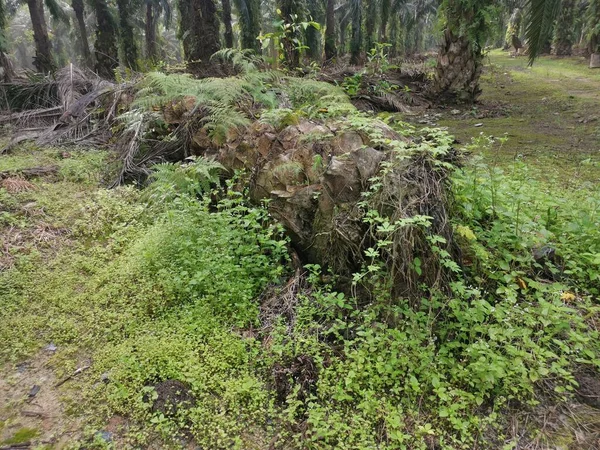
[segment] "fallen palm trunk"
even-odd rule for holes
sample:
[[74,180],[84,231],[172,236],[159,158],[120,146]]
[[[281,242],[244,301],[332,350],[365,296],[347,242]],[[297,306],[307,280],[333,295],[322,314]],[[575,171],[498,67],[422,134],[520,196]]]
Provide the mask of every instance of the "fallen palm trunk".
[[[448,217],[447,178],[450,170],[428,152],[421,149],[380,121],[370,119],[363,131],[358,131],[343,120],[320,122],[304,121],[279,130],[258,121],[243,133],[231,133],[226,143],[216,148],[202,130],[193,137],[196,152],[215,158],[232,173],[241,169],[251,174],[249,182],[249,195],[255,201],[269,200],[269,211],[286,229],[295,248],[305,263],[314,263],[330,269],[349,287],[352,276],[365,270],[370,261],[365,252],[371,248],[383,256],[394,282],[392,293],[394,297],[417,295],[421,282],[431,287],[445,288],[452,275],[444,265],[430,240],[431,236],[440,236],[438,247],[453,254],[452,231]],[[380,218],[369,223],[369,215]],[[441,158],[452,159],[451,152]],[[384,239],[388,244],[380,246]]]

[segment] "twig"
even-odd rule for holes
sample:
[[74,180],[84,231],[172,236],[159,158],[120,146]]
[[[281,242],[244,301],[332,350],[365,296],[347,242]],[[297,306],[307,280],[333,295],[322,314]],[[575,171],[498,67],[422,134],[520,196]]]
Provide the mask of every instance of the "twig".
[[84,366],[77,369],[70,375],[59,382],[55,385],[55,387],[59,387],[76,376],[80,374],[91,367],[91,366],[87,365],[89,366]]

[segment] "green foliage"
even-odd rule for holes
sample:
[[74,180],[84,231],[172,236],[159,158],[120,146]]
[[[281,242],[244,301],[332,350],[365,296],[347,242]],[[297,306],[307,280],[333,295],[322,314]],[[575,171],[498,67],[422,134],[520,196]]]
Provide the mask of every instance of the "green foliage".
[[[222,140],[230,128],[240,128],[251,124],[244,108],[249,108],[254,102],[267,106],[275,106],[275,94],[270,90],[264,90],[265,84],[273,80],[276,75],[271,72],[261,72],[252,70],[238,77],[194,79],[188,75],[168,75],[158,72],[148,73],[142,83],[142,88],[138,93],[134,105],[149,110],[156,107],[168,105],[188,97],[192,97],[198,110],[203,115],[202,122],[216,140]],[[251,65],[247,63],[246,68],[250,69]]]
[[212,185],[217,184],[219,180],[219,172],[223,170],[223,166],[215,161],[202,158],[189,158],[189,162],[183,164],[163,163],[153,166],[153,171],[149,178],[151,183],[145,192],[145,197],[151,203],[163,204],[173,200],[176,196],[187,195],[194,197],[209,192]]

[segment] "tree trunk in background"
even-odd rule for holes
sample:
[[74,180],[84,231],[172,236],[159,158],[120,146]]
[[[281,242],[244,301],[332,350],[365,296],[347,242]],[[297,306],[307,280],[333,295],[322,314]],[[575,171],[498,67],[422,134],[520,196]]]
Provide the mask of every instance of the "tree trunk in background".
[[573,36],[575,1],[573,0],[561,0],[561,8],[555,28],[554,43],[554,51],[557,56],[568,56],[572,54]]
[[[322,58],[322,52],[321,31],[315,27],[309,26],[306,30],[306,40],[308,48],[308,55],[312,61],[320,62]],[[308,1],[308,11],[312,20],[313,21],[322,24],[324,19],[320,5],[314,1]]]
[[353,10],[352,13],[351,26],[352,30],[350,48],[351,55],[350,64],[358,65],[361,61],[362,43],[362,9],[361,0],[352,0],[352,6]]
[[116,0],[119,15],[120,43],[125,66],[133,70],[137,70],[138,66],[138,51],[135,39],[134,31],[132,23],[132,13],[134,9],[131,0]]
[[338,50],[338,54],[342,56],[347,54],[347,31],[349,23],[348,18],[343,18],[345,19],[341,21],[339,33],[340,33],[340,38]]
[[481,92],[479,85],[479,80],[482,70],[483,55],[481,51],[474,49],[472,44],[466,36],[455,36],[448,28],[444,33],[442,40],[442,45],[439,52],[434,81],[432,87],[432,92],[434,95],[449,94],[462,101],[473,101],[478,97]]
[[391,10],[391,0],[381,0],[381,21],[379,37],[379,41],[383,43],[388,43],[387,27],[390,16]]
[[95,46],[95,54],[96,60],[95,69],[99,76],[111,80],[115,78],[114,70],[118,67],[119,63],[118,57],[117,36],[118,30],[115,21],[105,0],[92,0],[92,5],[96,16],[97,24]]
[[79,35],[81,40],[80,44],[83,58],[85,65],[91,66],[91,54],[88,37],[87,30],[85,23],[84,12],[84,5],[83,0],[72,0],[71,5],[74,11],[76,18],[78,26]]
[[179,0],[180,18],[180,28],[179,33],[183,43],[184,53],[186,61],[200,67],[207,67],[211,56],[220,49],[219,38],[219,23],[217,17],[217,12],[215,4],[213,0]]
[[520,9],[516,8],[511,15],[505,36],[505,40],[504,47],[505,50],[509,49],[512,45],[512,36],[514,35],[518,38],[520,38],[521,32],[521,25],[523,16]]
[[0,68],[2,69],[2,73],[0,79],[1,80],[6,83],[10,83],[13,79],[15,75],[14,69],[12,63],[5,52],[0,51]]
[[[301,37],[296,35],[292,29],[291,33],[286,34],[286,37],[282,38],[282,43],[284,50],[286,63],[289,68],[295,68],[300,66],[300,52],[294,40],[300,40]],[[298,0],[278,0],[278,4],[283,19],[286,23],[299,22],[304,19],[302,14],[301,5]]]
[[34,65],[39,72],[46,73],[53,71],[55,68],[51,52],[51,46],[47,30],[44,14],[43,4],[41,0],[27,0],[34,36],[36,52],[34,59]]
[[227,48],[233,48],[234,44],[233,43],[233,36],[231,10],[231,5],[230,0],[222,0],[222,17],[225,29],[224,36],[225,40],[225,44]]
[[261,28],[261,17],[260,0],[234,0],[234,3],[238,12],[239,18],[241,47],[244,49],[251,49],[257,52],[260,52],[260,43],[257,38],[259,36]]
[[0,69],[2,69],[0,75],[0,80],[7,83],[11,82],[15,75],[13,66],[7,54],[7,42],[5,30],[7,25],[6,10],[4,0],[0,0]]
[[157,47],[156,19],[155,15],[154,6],[152,0],[146,0],[146,9],[145,34],[146,58],[151,61],[156,61],[158,56]]
[[368,4],[366,13],[367,15],[365,23],[366,32],[365,49],[368,53],[374,46],[375,40],[376,23],[377,17],[377,6],[378,6],[376,1],[370,1],[366,3]]
[[325,57],[327,61],[331,60],[336,57],[337,53],[336,45],[335,22],[335,0],[327,0],[326,13],[326,19],[325,42]]

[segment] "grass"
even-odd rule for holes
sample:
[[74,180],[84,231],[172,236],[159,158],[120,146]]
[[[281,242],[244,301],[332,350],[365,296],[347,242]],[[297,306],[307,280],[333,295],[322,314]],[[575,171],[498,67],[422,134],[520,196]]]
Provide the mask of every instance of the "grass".
[[[481,104],[459,116],[447,116],[439,124],[447,127],[463,144],[482,134],[495,137],[497,143],[483,154],[488,162],[506,165],[519,158],[530,165],[541,179],[548,179],[564,188],[579,188],[582,182],[596,183],[600,175],[600,112],[597,107],[600,96],[600,72],[588,69],[582,58],[541,58],[531,67],[527,67],[527,57],[512,58],[505,52],[495,50],[490,53],[482,84]],[[499,139],[506,137],[503,143]]]

